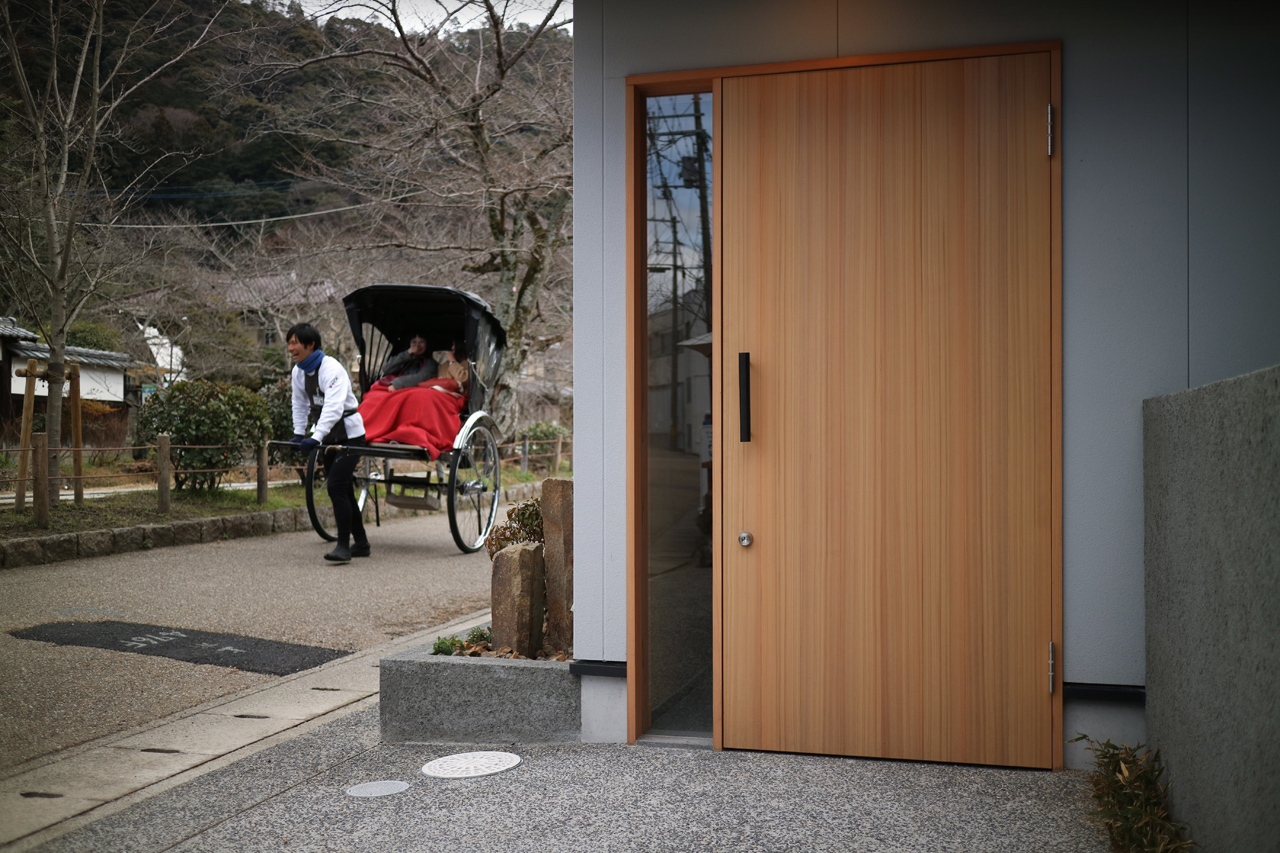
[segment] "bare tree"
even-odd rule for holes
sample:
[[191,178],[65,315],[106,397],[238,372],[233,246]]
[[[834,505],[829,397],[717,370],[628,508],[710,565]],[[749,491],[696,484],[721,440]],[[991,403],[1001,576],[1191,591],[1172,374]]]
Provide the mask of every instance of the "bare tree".
[[358,153],[339,168],[313,161],[307,175],[331,183],[357,199],[376,203],[347,216],[345,229],[332,233],[326,251],[370,253],[413,270],[407,281],[449,284],[476,290],[490,300],[508,335],[508,347],[491,406],[501,429],[510,433],[520,417],[516,383],[527,358],[560,340],[568,324],[567,304],[550,309],[549,289],[568,280],[567,246],[570,238],[572,110],[571,43],[561,11],[562,0],[548,0],[536,15],[508,0],[439,0],[432,19],[411,22],[398,0],[373,0],[358,6],[384,25],[332,18],[322,29],[329,47],[321,56],[302,63],[260,58],[260,67],[277,76],[322,64],[332,76],[320,96],[305,109],[292,112],[286,131],[308,140],[342,143]]
[[4,110],[3,189],[0,241],[6,265],[26,269],[25,286],[9,287],[9,295],[38,323],[50,349],[47,378],[49,385],[47,421],[52,471],[57,471],[67,332],[84,304],[119,273],[119,254],[104,251],[103,225],[119,224],[148,175],[181,158],[177,153],[162,154],[127,187],[108,190],[104,162],[112,145],[122,141],[121,116],[142,88],[202,45],[219,37],[213,29],[225,2],[203,21],[193,21],[191,8],[175,0],[143,0],[127,20],[121,20],[121,6],[102,0],[48,0],[44,2],[0,1],[0,63],[9,78],[4,85],[14,96],[0,100]]

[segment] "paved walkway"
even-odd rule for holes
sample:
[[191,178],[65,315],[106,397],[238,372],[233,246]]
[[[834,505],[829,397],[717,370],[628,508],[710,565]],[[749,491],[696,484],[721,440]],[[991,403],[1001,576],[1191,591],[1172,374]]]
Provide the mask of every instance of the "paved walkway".
[[464,632],[489,620],[487,609],[451,623],[370,648],[326,665],[227,696],[135,729],[35,760],[0,780],[0,849],[25,849],[189,781],[343,715],[378,693],[378,663],[381,657],[428,643],[440,634]]
[[[615,745],[528,745],[380,744],[376,698],[354,704],[349,713],[311,728],[299,727],[286,740],[204,773],[180,785],[108,812],[53,838],[44,833],[6,849],[47,853],[149,853],[163,851],[631,851],[1084,851],[1106,853],[1110,847],[1099,825],[1086,816],[1089,805],[1084,775],[810,756]],[[517,753],[523,762],[510,771],[476,779],[445,781],[424,776],[419,769],[433,759],[473,749],[497,749]],[[406,781],[408,789],[388,797],[356,798],[347,793],[353,786],[374,781]]]
[[329,547],[310,531],[133,552],[0,571],[0,739],[0,772],[45,754],[133,728],[224,696],[273,682],[277,676],[112,650],[62,646],[16,639],[6,632],[55,622],[114,621],[213,632],[348,651],[369,649],[487,607],[490,595],[490,565],[486,553],[460,554],[450,535],[446,515],[393,520],[369,531],[374,555],[337,567],[321,558]]

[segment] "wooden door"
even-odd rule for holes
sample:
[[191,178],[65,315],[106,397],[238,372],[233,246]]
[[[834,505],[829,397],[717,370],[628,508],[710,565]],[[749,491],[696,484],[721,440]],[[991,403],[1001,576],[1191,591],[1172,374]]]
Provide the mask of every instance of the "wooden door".
[[[1050,55],[1038,53],[724,79],[721,102],[722,328],[720,445],[723,548],[722,729],[724,747],[1041,767],[1052,763],[1052,701],[1049,671],[1052,613],[1050,161],[1046,148],[1046,114],[1051,92]],[[739,441],[738,353],[750,352],[751,441]],[[741,530],[754,536],[749,548],[737,543]]]

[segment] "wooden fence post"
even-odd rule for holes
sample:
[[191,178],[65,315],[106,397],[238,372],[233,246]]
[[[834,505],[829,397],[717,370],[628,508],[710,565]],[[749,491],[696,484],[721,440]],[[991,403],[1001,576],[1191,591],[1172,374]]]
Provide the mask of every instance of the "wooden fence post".
[[257,503],[266,504],[268,497],[268,477],[269,473],[268,462],[268,447],[265,439],[259,447],[257,455]]
[[31,459],[33,451],[20,448],[31,448],[34,407],[34,393],[38,370],[38,360],[29,359],[25,370],[18,371],[19,375],[25,376],[25,386],[23,410],[21,422],[18,479],[15,497],[15,509],[20,510],[24,508],[27,488],[26,480],[32,471]]
[[34,521],[37,528],[48,529],[50,525],[49,478],[49,460],[47,434],[42,432],[32,435],[34,479],[32,494],[33,500]]
[[550,476],[558,478],[561,464],[561,460],[563,437],[557,435],[552,467]]
[[170,480],[172,468],[170,454],[170,436],[166,433],[162,433],[157,436],[157,457],[158,469],[157,473],[158,499],[158,511],[162,514],[168,514],[171,508],[170,497]]
[[76,506],[82,506],[84,502],[83,467],[83,443],[80,374],[80,365],[73,363],[68,368],[70,387],[71,422],[72,432],[74,499]]
[[528,471],[530,448],[530,441],[527,435],[522,437],[521,454],[521,460],[520,469],[522,473],[527,473]]

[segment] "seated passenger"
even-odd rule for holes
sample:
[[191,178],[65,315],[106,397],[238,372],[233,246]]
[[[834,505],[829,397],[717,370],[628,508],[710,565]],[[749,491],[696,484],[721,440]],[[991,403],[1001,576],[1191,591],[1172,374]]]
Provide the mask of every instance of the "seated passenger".
[[433,352],[433,359],[438,365],[435,378],[426,381],[421,384],[451,393],[464,398],[469,394],[469,370],[464,352],[460,352],[456,342],[451,350]]
[[426,354],[427,342],[421,335],[416,335],[410,340],[407,350],[391,358],[384,366],[378,384],[386,386],[388,391],[394,391],[416,386],[427,380],[435,378],[438,374],[437,361]]
[[[460,416],[469,392],[469,372],[464,353],[455,345],[454,349],[432,353],[433,377],[412,385],[398,386],[401,378],[412,378],[412,374],[385,376],[370,387],[360,404],[359,410],[365,424],[367,440],[371,442],[397,442],[425,448],[433,460],[450,447],[460,427]],[[394,370],[397,366],[394,360],[387,365]],[[425,354],[425,340],[420,343]]]

